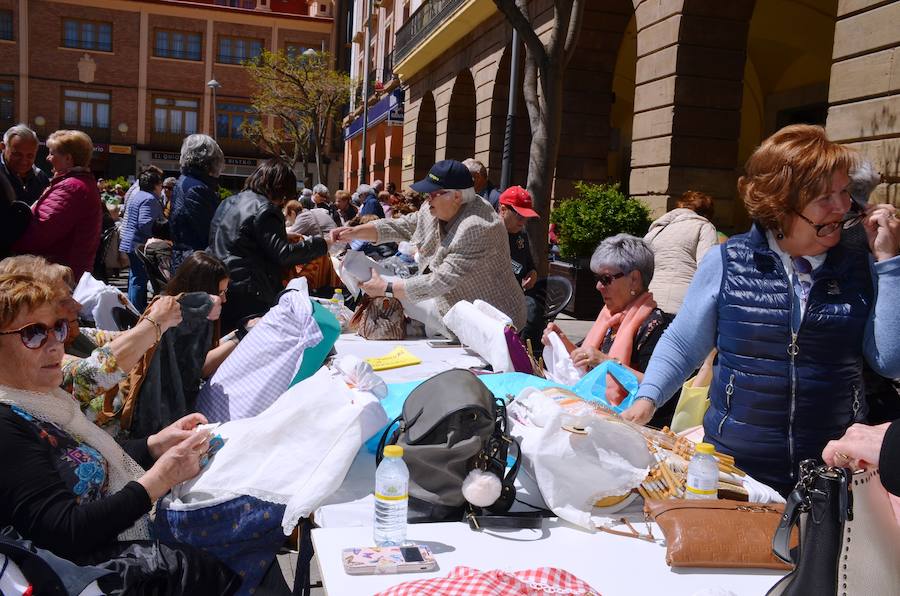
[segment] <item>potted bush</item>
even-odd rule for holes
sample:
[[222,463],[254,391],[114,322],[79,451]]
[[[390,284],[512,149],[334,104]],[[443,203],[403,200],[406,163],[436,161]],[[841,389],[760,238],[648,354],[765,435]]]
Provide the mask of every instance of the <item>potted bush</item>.
[[577,196],[562,200],[551,213],[550,221],[556,225],[561,257],[565,260],[550,262],[550,273],[569,278],[574,288],[573,298],[563,311],[579,319],[592,319],[599,313],[603,303],[601,295],[596,291],[594,277],[589,268],[590,258],[598,244],[604,239],[619,233],[627,233],[641,238],[646,233],[651,222],[649,209],[638,200],[629,198],[621,192],[619,184],[593,184],[579,181],[576,185]]

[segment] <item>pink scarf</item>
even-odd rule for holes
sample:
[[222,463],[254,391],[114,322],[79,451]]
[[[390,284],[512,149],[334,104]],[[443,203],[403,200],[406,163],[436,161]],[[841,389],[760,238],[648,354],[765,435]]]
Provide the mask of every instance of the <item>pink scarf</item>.
[[[620,312],[612,314],[606,305],[601,311],[584,341],[582,346],[588,346],[600,350],[604,339],[610,329],[614,330],[615,334],[608,356],[617,360],[626,366],[630,366],[631,358],[635,337],[639,328],[658,306],[651,292],[645,291],[634,299]],[[606,399],[613,405],[619,405],[625,398],[627,394],[611,375],[607,375]]]

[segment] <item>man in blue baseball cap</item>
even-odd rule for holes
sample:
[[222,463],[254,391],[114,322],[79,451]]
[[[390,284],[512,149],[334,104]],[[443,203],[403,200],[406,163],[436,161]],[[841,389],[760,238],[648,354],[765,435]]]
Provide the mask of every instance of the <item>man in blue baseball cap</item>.
[[443,160],[434,165],[425,178],[411,185],[412,190],[427,195],[427,203],[419,211],[391,220],[383,219],[352,228],[342,227],[331,231],[334,241],[366,240],[376,243],[408,241],[417,246],[420,274],[407,279],[383,277],[374,272],[371,279],[359,285],[370,296],[395,296],[403,303],[407,315],[423,322],[429,330],[447,333],[440,319],[459,300],[484,300],[506,314],[519,329],[525,324],[526,310],[523,293],[510,267],[510,253],[506,229],[491,205],[475,193],[471,174],[466,166],[456,160]]

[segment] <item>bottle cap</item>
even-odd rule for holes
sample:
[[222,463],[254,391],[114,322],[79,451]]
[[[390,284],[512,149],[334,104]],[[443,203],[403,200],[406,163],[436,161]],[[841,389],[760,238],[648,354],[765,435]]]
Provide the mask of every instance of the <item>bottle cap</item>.
[[403,448],[398,445],[390,445],[385,447],[383,453],[385,457],[403,457]]
[[695,453],[707,455],[715,455],[715,450],[714,446],[708,443],[698,443],[695,448]]
[[335,291],[336,294],[342,294],[342,290],[341,288],[337,288]]

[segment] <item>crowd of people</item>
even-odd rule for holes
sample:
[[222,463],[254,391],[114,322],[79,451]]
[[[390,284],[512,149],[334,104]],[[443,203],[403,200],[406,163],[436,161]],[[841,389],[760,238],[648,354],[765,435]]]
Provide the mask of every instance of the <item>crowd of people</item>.
[[[706,361],[715,362],[702,434],[719,452],[732,455],[740,468],[785,495],[796,483],[800,461],[811,458],[842,466],[865,467],[899,457],[897,425],[870,426],[865,367],[888,380],[900,377],[900,319],[892,312],[900,294],[900,222],[894,206],[867,202],[879,177],[852,149],[829,141],[821,127],[794,125],[778,131],[753,151],[737,189],[753,223],[750,231],[725,238],[713,226],[713,199],[703,192],[689,191],[640,238],[621,233],[601,241],[590,261],[604,305],[585,339],[575,343],[545,314],[539,270],[525,223],[539,215],[526,188],[495,189],[479,161],[440,161],[405,193],[379,181],[332,193],[323,183],[300,192],[293,168],[280,159],[264,160],[238,193],[220,201],[218,187],[225,156],[213,138],[199,133],[185,137],[180,156],[181,176],[169,178],[153,165],[140,173],[131,189],[112,189],[122,200],[118,247],[129,263],[128,299],[141,315],[132,329],[116,332],[78,327],[80,307],[72,291],[84,273],[93,271],[109,215],[100,194],[110,192],[90,173],[91,139],[81,131],[58,130],[46,139],[52,178],[34,166],[39,139],[26,125],[16,125],[4,134],[0,170],[3,235],[0,274],[0,441],[4,482],[0,491],[0,527],[9,525],[35,544],[83,565],[122,560],[135,545],[149,545],[145,518],[153,503],[178,483],[196,476],[209,445],[209,434],[192,432],[206,418],[191,413],[143,437],[127,437],[114,423],[131,398],[126,380],[167,331],[182,324],[182,296],[195,295],[212,330],[199,358],[194,389],[213,374],[252,325],[274,304],[292,270],[327,260],[329,249],[349,246],[380,258],[396,254],[402,242],[412,247],[418,273],[406,277],[373,275],[358,285],[367,296],[398,298],[407,316],[446,333],[440,320],[457,302],[484,300],[508,317],[523,338],[547,344],[555,332],[578,369],[587,371],[610,359],[629,369],[640,383],[636,399],[621,417],[660,427],[671,423],[680,385]],[[192,578],[170,593],[228,593],[240,582],[208,555],[178,544],[164,545],[136,566],[148,579],[159,571],[151,561],[181,553],[167,573]],[[172,253],[164,291],[148,303],[152,243]],[[612,405],[622,403],[625,389],[609,376],[605,396]],[[895,492],[900,481],[883,472],[885,485]]]

